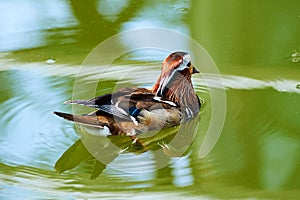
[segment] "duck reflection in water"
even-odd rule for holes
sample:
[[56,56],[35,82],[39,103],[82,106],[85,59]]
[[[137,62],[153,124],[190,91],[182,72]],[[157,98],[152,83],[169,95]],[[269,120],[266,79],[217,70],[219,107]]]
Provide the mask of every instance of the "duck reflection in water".
[[59,112],[54,112],[56,115],[80,125],[80,130],[81,138],[66,151],[57,162],[55,168],[60,172],[76,167],[79,163],[92,156],[97,159],[95,167],[92,173],[92,178],[97,177],[107,165],[115,159],[121,152],[125,151],[137,153],[142,153],[148,150],[155,150],[164,152],[167,156],[182,156],[186,152],[192,141],[195,135],[195,130],[198,119],[198,115],[201,105],[200,101],[194,90],[191,79],[192,74],[199,73],[197,69],[191,64],[191,58],[189,54],[185,52],[173,52],[163,61],[161,74],[152,88],[123,88],[111,94],[108,94],[88,100],[69,100],[64,103],[82,105],[94,108],[94,112],[84,115],[76,115]]

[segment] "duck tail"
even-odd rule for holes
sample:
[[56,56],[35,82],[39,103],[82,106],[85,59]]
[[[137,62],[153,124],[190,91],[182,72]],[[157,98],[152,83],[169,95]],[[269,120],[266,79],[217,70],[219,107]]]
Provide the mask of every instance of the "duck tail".
[[72,121],[76,123],[84,125],[89,126],[100,128],[104,128],[103,127],[99,122],[96,116],[92,116],[88,115],[84,116],[70,114],[61,112],[56,112],[55,110],[54,114],[67,120]]

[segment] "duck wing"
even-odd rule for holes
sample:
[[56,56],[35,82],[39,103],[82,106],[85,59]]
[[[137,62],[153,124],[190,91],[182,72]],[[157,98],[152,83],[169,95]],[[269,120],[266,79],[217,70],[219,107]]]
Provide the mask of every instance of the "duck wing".
[[63,103],[68,104],[73,104],[82,105],[94,108],[102,112],[98,112],[100,115],[103,112],[107,113],[125,121],[134,119],[131,117],[136,117],[142,109],[153,110],[153,109],[162,108],[168,109],[168,108],[176,106],[174,103],[169,103],[168,101],[158,100],[152,92],[145,88],[123,88],[112,94],[107,94],[100,96],[87,100],[69,100]]
[[180,123],[180,112],[177,105],[171,102],[155,98],[155,95],[149,90],[145,88],[124,88],[114,93],[104,95],[88,100],[70,100],[64,103],[82,105],[92,107],[96,109],[94,112],[86,115],[75,115],[58,112],[53,112],[57,115],[67,120],[73,121],[77,123],[89,126],[101,128],[108,127],[113,135],[123,132],[131,134],[134,134],[155,129],[173,126]]

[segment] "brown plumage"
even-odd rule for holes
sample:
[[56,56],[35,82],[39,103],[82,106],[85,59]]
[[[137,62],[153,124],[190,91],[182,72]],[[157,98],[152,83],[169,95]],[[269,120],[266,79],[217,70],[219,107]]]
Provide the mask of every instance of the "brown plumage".
[[95,108],[95,112],[81,116],[58,112],[53,112],[57,115],[71,121],[81,124],[89,126],[97,127],[101,129],[110,129],[108,134],[115,135],[121,134],[130,135],[135,135],[142,132],[170,127],[177,125],[184,121],[191,119],[198,114],[200,107],[200,101],[194,90],[191,80],[191,75],[198,72],[191,64],[191,59],[189,54],[185,52],[174,52],[165,59],[162,65],[162,72],[155,84],[150,89],[144,88],[123,88],[111,94],[108,94],[88,100],[71,100],[64,103],[84,105]]

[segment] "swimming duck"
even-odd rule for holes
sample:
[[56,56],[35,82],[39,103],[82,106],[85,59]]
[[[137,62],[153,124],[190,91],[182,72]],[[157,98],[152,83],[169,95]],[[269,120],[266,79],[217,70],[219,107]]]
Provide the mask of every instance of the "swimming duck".
[[64,102],[67,104],[75,104],[82,105],[94,108],[94,112],[84,115],[76,115],[59,112],[53,112],[58,116],[82,125],[99,128],[101,135],[123,135],[134,136],[140,133],[155,130],[160,130],[164,128],[176,126],[195,117],[199,112],[201,104],[194,90],[191,79],[192,74],[200,73],[191,63],[191,55],[185,52],[173,52],[163,61],[161,73],[152,88],[123,88],[113,93],[93,98],[89,100],[71,100]]

